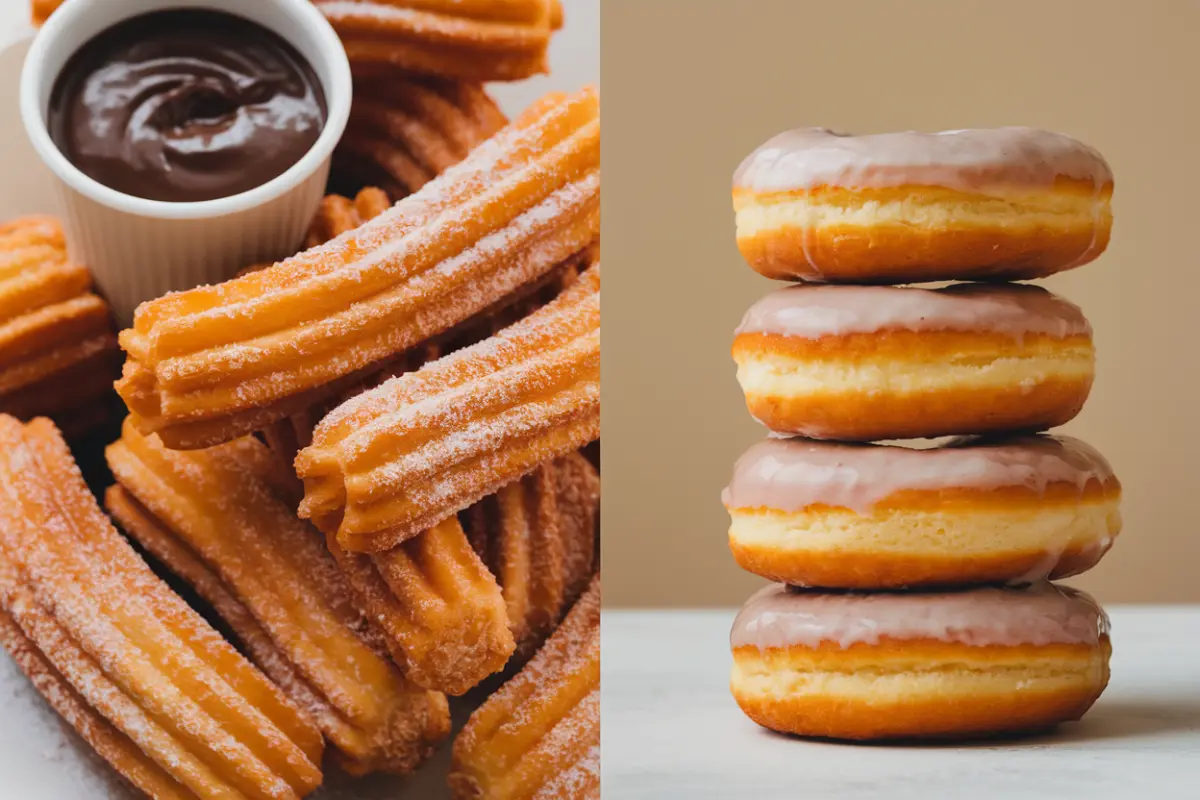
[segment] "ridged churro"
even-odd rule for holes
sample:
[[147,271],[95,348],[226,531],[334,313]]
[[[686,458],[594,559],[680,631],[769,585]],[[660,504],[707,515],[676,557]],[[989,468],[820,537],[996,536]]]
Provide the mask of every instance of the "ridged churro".
[[370,554],[351,553],[342,549],[333,535],[327,543],[347,577],[356,605],[379,627],[392,654],[411,680],[421,685],[460,696],[491,674],[502,669],[515,648],[500,588],[472,548],[456,518],[450,517],[427,531],[385,552]]
[[600,487],[598,474],[582,455],[574,453],[541,466],[529,475],[502,488],[498,493],[475,504],[462,514],[470,541],[501,585],[510,627],[516,640],[518,658],[529,658],[542,644],[589,583],[595,567],[596,519]]
[[323,199],[316,216],[310,225],[305,244],[307,248],[316,247],[356,228],[385,212],[392,205],[385,190],[374,187],[365,187],[357,192],[353,199],[338,195],[328,195]]
[[129,783],[152,797],[162,800],[189,800],[196,797],[144,752],[128,737],[106,720],[70,683],[54,666],[7,613],[0,611],[0,644],[47,702],[87,743]]
[[348,180],[357,179],[358,184],[350,187],[355,192],[363,184],[381,187],[395,201],[416,191],[445,170],[459,162],[473,149],[508,123],[507,119],[482,87],[475,83],[400,75],[356,81],[354,100],[346,130],[335,151],[333,173],[336,187],[342,189]]
[[262,472],[270,454],[260,442],[249,437],[202,451],[169,451],[154,437],[141,436],[127,420],[121,438],[107,449],[108,461],[121,489],[108,494],[109,509],[129,535],[196,589],[235,632],[251,656],[294,700],[312,714],[346,770],[356,775],[379,770],[407,775],[449,731],[448,709],[444,695],[419,689],[379,652],[377,638],[350,604],[349,587],[315,531],[295,517]]
[[508,0],[502,3],[483,0],[315,0],[340,36],[356,74],[373,74],[382,69],[398,68],[418,73],[477,81],[518,80],[548,71],[546,52],[552,33],[563,25],[563,10],[558,0]]
[[453,765],[449,781],[455,797],[492,800],[531,800],[539,798],[562,800],[600,798],[600,581],[598,574],[559,628],[532,660],[474,713],[455,741]]
[[112,394],[111,383],[117,373],[117,342],[108,305],[91,291],[92,281],[87,269],[68,260],[62,231],[57,219],[29,215],[0,225],[0,411],[26,420],[39,415],[51,417],[69,436],[85,433],[107,417]]
[[157,432],[170,448],[210,446],[258,429],[336,393],[395,356],[451,328],[549,271],[596,240],[599,229],[599,98],[593,89],[568,96],[549,95],[428,185],[364,225],[297,256],[222,284],[174,294],[143,304],[120,339],[129,356],[118,388],[141,432]]
[[289,464],[293,463],[299,451],[311,445],[314,428],[331,410],[363,392],[376,387],[389,379],[415,370],[440,356],[477,343],[549,302],[575,281],[581,271],[594,261],[594,251],[599,248],[593,245],[565,262],[536,282],[524,286],[452,329],[415,347],[331,397],[267,426],[262,432],[270,447]]
[[215,798],[232,796],[298,798],[311,792],[321,783],[321,736],[309,718],[231,647],[157,577],[118,534],[96,504],[57,429],[45,418],[23,425],[11,416],[0,415],[0,636],[35,686],[96,751],[134,785],[155,797]]
[[548,305],[486,340],[426,365],[421,370],[395,378],[331,411],[314,432],[313,443],[296,458],[297,475],[305,481],[305,497],[299,512],[328,534],[335,531],[340,545],[346,550],[373,552],[389,549],[535,469],[537,465],[575,450],[599,436],[600,268],[599,264],[586,270],[574,284]]

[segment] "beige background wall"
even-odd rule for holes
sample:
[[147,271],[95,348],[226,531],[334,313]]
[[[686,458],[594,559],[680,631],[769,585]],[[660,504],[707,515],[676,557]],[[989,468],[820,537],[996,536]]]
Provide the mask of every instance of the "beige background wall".
[[1104,601],[1200,601],[1200,524],[1195,513],[1200,497],[1200,86],[1200,4],[1189,2],[1089,2],[912,0],[905,3],[789,0],[607,0],[603,3],[605,332],[604,337],[604,562],[606,603],[613,605],[739,605],[761,581],[736,569],[724,544],[727,519],[718,499],[734,459],[763,433],[745,412],[728,352],[733,330],[746,306],[773,287],[746,267],[735,250],[729,179],[739,160],[770,135],[790,127],[815,124],[853,132],[1023,124],[1063,131],[1097,146],[1111,162],[1116,176],[1114,243],[1098,262],[1045,283],[1082,306],[1096,329],[1099,375],[1089,404],[1065,430],[1090,441],[1110,458],[1125,487],[1125,533],[1099,568],[1070,582],[1093,591]]

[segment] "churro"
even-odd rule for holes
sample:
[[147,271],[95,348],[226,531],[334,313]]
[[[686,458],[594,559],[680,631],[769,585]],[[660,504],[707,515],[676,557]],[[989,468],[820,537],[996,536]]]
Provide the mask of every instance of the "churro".
[[314,428],[331,410],[363,392],[376,387],[389,379],[415,370],[440,356],[479,342],[525,316],[550,301],[576,280],[580,272],[593,262],[598,247],[594,244],[556,268],[538,281],[524,286],[450,330],[407,351],[338,393],[273,423],[261,431],[271,448],[289,464],[293,463],[299,451],[311,445]]
[[529,800],[533,799],[578,800],[600,797],[600,579],[598,574],[562,624],[530,662],[474,713],[455,741],[450,784],[456,798],[485,798],[489,800]]
[[134,785],[155,797],[215,798],[236,796],[298,798],[314,790],[321,781],[321,737],[311,720],[159,580],[113,528],[96,504],[56,427],[42,417],[24,425],[9,415],[0,415],[0,608],[4,612],[0,635],[35,686],[98,753]]
[[501,586],[510,627],[517,644],[518,658],[526,658],[538,649],[589,583],[595,567],[596,517],[599,500],[599,475],[579,452],[543,465],[525,478],[514,482],[469,508],[462,516],[471,542]]
[[409,679],[425,687],[457,695],[465,693],[489,675],[503,668],[514,649],[514,637],[509,631],[504,599],[494,577],[476,555],[456,518],[450,517],[427,531],[387,551],[370,555],[344,551],[332,535],[327,543],[347,577],[356,605],[379,627],[396,662],[401,665]]
[[397,68],[413,72],[476,81],[518,80],[548,71],[547,49],[552,33],[563,25],[563,12],[559,0],[510,0],[502,3],[474,0],[316,0],[316,4],[341,37],[355,74],[375,74],[381,69]]
[[329,195],[324,198],[311,224],[306,237],[305,247],[310,248],[323,244],[356,228],[386,211],[392,205],[384,189],[373,187],[365,187],[357,192],[353,199],[338,195]]
[[130,357],[117,387],[141,432],[157,432],[170,448],[210,446],[261,428],[352,385],[383,362],[455,326],[524,285],[532,283],[597,239],[599,228],[599,99],[594,89],[568,96],[550,95],[422,189],[360,227],[294,257],[222,284],[173,294],[142,305],[120,340]]
[[0,644],[47,702],[85,741],[129,783],[152,797],[162,800],[187,800],[196,797],[146,754],[130,739],[105,719],[70,683],[43,654],[7,613],[0,611]]
[[389,549],[535,469],[537,465],[577,449],[599,436],[600,266],[586,270],[574,284],[548,305],[486,340],[426,365],[419,371],[394,378],[336,408],[316,427],[312,445],[299,454],[294,465],[306,488],[299,512],[328,534],[335,531],[340,545],[346,550],[374,552]]
[[0,225],[0,411],[26,420],[39,415],[51,417],[69,436],[85,433],[107,418],[112,382],[117,372],[117,344],[108,305],[91,291],[91,277],[87,269],[68,260],[61,227],[55,218],[29,215]]
[[356,80],[354,100],[346,130],[334,154],[335,185],[340,189],[350,179],[380,187],[395,201],[416,191],[446,169],[459,162],[473,149],[504,126],[508,121],[490,96],[477,84],[432,78],[401,76]]
[[202,451],[169,451],[154,437],[141,436],[127,420],[121,438],[107,449],[108,462],[121,487],[108,495],[109,508],[126,532],[169,568],[190,583],[235,632],[253,658],[293,700],[311,713],[347,771],[356,774],[378,771],[409,774],[448,732],[449,722],[445,696],[414,687],[378,650],[376,637],[350,603],[348,585],[315,531],[295,517],[262,472],[270,454],[260,442],[248,437]]
[[36,25],[40,25],[45,22],[52,12],[57,9],[64,0],[31,0],[31,21]]

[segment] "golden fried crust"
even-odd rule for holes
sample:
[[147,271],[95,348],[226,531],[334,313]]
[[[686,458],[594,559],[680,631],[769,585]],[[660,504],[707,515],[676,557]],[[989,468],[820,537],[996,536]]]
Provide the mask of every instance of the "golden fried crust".
[[966,557],[951,554],[939,555],[910,555],[882,554],[865,550],[835,555],[794,548],[773,548],[730,541],[730,549],[740,568],[771,580],[809,587],[869,590],[927,587],[961,586],[1019,581],[1025,576],[1045,573],[1048,558],[1053,564],[1047,577],[1057,579],[1079,574],[1093,568],[1112,545],[1109,540],[1097,545],[1073,545],[1064,550],[1050,554],[1043,550],[1028,550]]
[[600,580],[598,574],[559,628],[532,660],[474,713],[455,741],[450,784],[456,798],[487,798],[491,800],[525,800],[536,798],[567,800],[599,799],[600,717]]
[[1081,718],[1108,684],[1111,648],[1107,636],[1101,636],[1098,645],[1036,645],[973,647],[927,640],[884,641],[877,645],[857,644],[843,650],[831,642],[819,648],[793,647],[762,651],[752,647],[735,648],[731,689],[741,709],[757,723],[774,730],[801,735],[843,739],[958,738],[1043,730],[1063,722]]
[[[325,243],[356,228],[387,210],[392,204],[386,192],[378,187],[367,186],[359,189],[353,198],[335,194],[326,195],[322,200],[306,234],[304,246],[309,249]],[[270,263],[260,263],[246,267],[237,273],[238,277],[270,268]]]
[[539,464],[577,449],[599,434],[600,266],[596,265],[551,303],[491,338],[388,382],[345,403],[325,418],[314,434],[314,443],[296,458],[297,473],[305,482],[305,497],[299,512],[327,532],[335,531],[344,549],[370,553],[388,549],[532,471]]
[[112,725],[79,694],[70,683],[43,655],[35,643],[29,640],[9,615],[0,609],[0,643],[37,690],[60,716],[112,767],[133,786],[151,797],[167,800],[191,800],[197,796],[177,781],[143,752],[123,733]]
[[564,607],[571,607],[585,590],[598,567],[600,484],[600,473],[579,451],[554,462],[557,505],[561,514],[559,526],[564,542],[565,576]]
[[459,324],[524,285],[535,282],[597,239],[599,222],[599,99],[593,89],[570,96],[550,95],[424,189],[350,233],[284,261],[213,287],[200,287],[143,304],[120,340],[129,355],[118,389],[142,432],[157,432],[168,446],[191,449],[219,443],[265,427],[330,395],[329,387],[352,382],[370,369]]
[[459,696],[504,667],[515,646],[506,615],[504,599],[496,580],[476,555],[457,520],[453,517],[388,551],[369,555],[346,552],[331,535],[327,544],[346,575],[357,606],[378,626],[394,659],[412,682],[429,689]]
[[[110,509],[130,534],[204,595],[247,645],[247,650],[297,703],[302,703],[335,748],[342,767],[357,775],[380,770],[408,775],[429,755],[434,744],[449,732],[446,697],[414,687],[376,648],[376,638],[350,603],[348,586],[318,535],[278,499],[278,488],[263,471],[269,455],[261,442],[247,438],[202,451],[170,451],[152,437],[142,437],[127,421],[120,440],[107,448],[108,463],[121,486],[138,504],[122,503],[120,494]],[[254,644],[268,637],[273,647]]]
[[335,152],[335,169],[341,181],[349,173],[381,187],[394,201],[413,193],[448,168],[459,162],[475,147],[501,129],[508,121],[489,95],[477,84],[400,75],[381,79],[362,79],[356,82],[354,101],[346,130]]
[[86,433],[106,419],[112,393],[111,384],[117,373],[117,344],[109,308],[103,300],[91,292],[91,276],[85,268],[68,262],[60,224],[51,217],[22,217],[0,225],[0,411],[26,420],[38,415],[51,417],[70,437]]
[[1110,186],[1097,197],[1090,182],[1080,186],[1061,180],[1055,189],[1005,201],[938,187],[911,186],[882,189],[847,189],[831,186],[809,192],[758,194],[741,189],[734,194],[739,223],[737,245],[748,263],[757,271],[770,278],[861,284],[891,284],[947,280],[1020,280],[1040,278],[1087,263],[1105,250],[1111,233]]
[[[546,50],[551,33],[562,28],[564,15],[560,0],[523,0],[499,3],[488,0],[363,0],[357,3],[320,1],[316,2],[341,36],[355,74],[377,75],[381,71],[394,72],[397,67],[412,71],[478,81],[517,80],[547,71]],[[31,20],[40,26],[64,0],[31,0]]]
[[560,530],[560,517],[553,485],[552,466],[543,466],[530,475],[503,488],[496,495],[481,502],[482,526],[487,543],[488,564],[502,587],[509,624],[518,647],[518,657],[525,660],[537,649],[562,617],[565,590],[563,542]]
[[36,25],[42,24],[49,16],[64,0],[31,0],[31,20]]
[[252,660],[302,711],[317,737],[321,736],[320,729],[348,728],[323,701],[283,652],[278,649],[270,635],[254,617],[250,610],[231,594],[220,578],[144,506],[118,483],[106,488],[104,496],[105,508],[126,534],[156,560],[188,584],[234,632],[240,645]]
[[451,0],[368,0],[352,3],[333,0],[316,0],[317,7],[323,12],[340,35],[355,74],[377,74],[381,67],[396,68],[417,73],[475,81],[518,80],[548,71],[546,52],[551,35],[562,23],[562,9],[557,0],[521,0],[503,3]]
[[961,585],[1069,577],[1092,568],[1107,553],[1121,529],[1120,484],[1114,476],[1103,483],[1089,484],[1082,493],[1074,482],[1051,482],[1041,491],[1026,487],[897,492],[874,505],[869,513],[815,504],[794,512],[763,508],[729,508],[732,519],[728,544],[740,567],[771,580],[802,586],[869,590],[873,589]]
[[943,330],[937,331],[880,330],[869,333],[855,333],[808,338],[756,332],[738,333],[732,349],[736,360],[740,354],[766,354],[803,360],[858,360],[874,358],[936,364],[955,359],[968,360],[973,363],[985,363],[991,360],[1053,354],[1078,348],[1090,349],[1093,341],[1087,334],[1059,338],[1037,333],[1028,333],[1019,339],[1004,334],[984,330],[974,331]]
[[474,505],[463,514],[465,528],[474,547],[501,585],[510,628],[517,644],[516,662],[527,660],[541,646],[586,587],[595,571],[596,522],[599,500],[599,478],[594,469],[577,452],[539,467],[534,473],[501,489],[498,493]]
[[802,398],[755,394],[746,397],[749,412],[772,431],[801,434],[817,438],[851,441],[871,441],[956,435],[1043,431],[1065,424],[1079,413],[1090,391],[1091,380],[1045,380],[1030,392],[1016,385],[1000,392],[984,389],[951,389],[923,394],[917,397],[883,397],[866,393],[831,393]]
[[348,400],[380,385],[390,379],[417,369],[441,355],[441,337],[414,348],[380,366],[365,370],[353,379],[331,386],[329,392],[314,396],[314,402],[293,412],[263,428],[262,433],[268,445],[285,464],[293,464],[299,451],[311,445],[313,432],[319,422],[332,410]]
[[824,439],[875,440],[1042,430],[1066,423],[1078,413],[1090,392],[1094,374],[1094,350],[1089,335],[1058,339],[1032,334],[1019,341],[993,333],[886,331],[809,339],[747,332],[735,337],[733,352],[750,413],[772,430]]
[[[523,286],[451,329],[378,366],[366,370],[354,381],[345,383],[335,392],[331,390],[314,403],[265,427],[262,432],[269,446],[288,464],[293,463],[299,451],[311,445],[314,427],[332,410],[344,402],[397,376],[417,369],[436,358],[479,342],[526,316],[552,300],[575,281],[582,270],[594,263],[599,242],[595,242],[556,267],[540,279]],[[338,196],[328,196],[309,234],[320,243],[355,227],[386,209],[386,205],[379,207],[381,191],[377,189],[364,189],[353,202]]]
[[385,190],[374,187],[367,187],[360,190],[353,200],[339,195],[328,195],[323,199],[306,236],[305,246],[311,248],[325,243],[358,227],[386,211],[392,205]]
[[[166,783],[164,796],[172,796],[166,774],[183,788],[174,796],[210,798],[237,795],[293,799],[310,793],[320,782],[321,740],[310,721],[148,569],[98,509],[60,436],[50,421],[39,418],[24,426],[10,416],[0,417],[0,607],[25,639],[5,635],[11,645],[33,644],[41,659],[18,653],[18,661],[44,693],[67,682],[75,693],[57,694],[49,699],[131,781],[144,788]],[[146,758],[141,758],[96,721],[100,716]],[[85,714],[79,702],[89,704],[93,712]]]

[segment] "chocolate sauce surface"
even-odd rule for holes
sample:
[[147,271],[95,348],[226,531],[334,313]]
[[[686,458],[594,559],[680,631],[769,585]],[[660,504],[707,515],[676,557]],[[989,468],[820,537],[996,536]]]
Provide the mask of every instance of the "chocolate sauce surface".
[[159,201],[192,202],[226,197],[255,188],[282,174],[305,154],[317,140],[326,121],[327,105],[323,90],[311,66],[295,48],[272,31],[239,16],[206,10],[167,10],[130,18],[98,34],[69,59],[53,86],[48,112],[48,131],[61,152],[81,171],[108,187],[127,194]]

